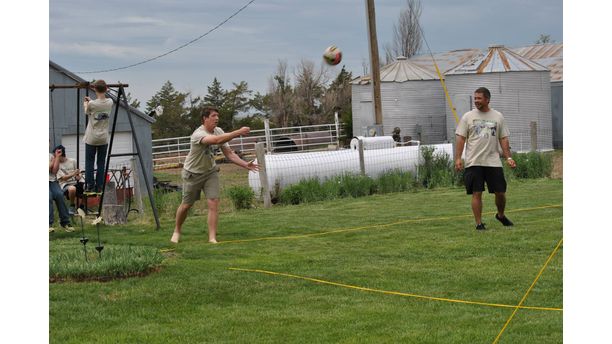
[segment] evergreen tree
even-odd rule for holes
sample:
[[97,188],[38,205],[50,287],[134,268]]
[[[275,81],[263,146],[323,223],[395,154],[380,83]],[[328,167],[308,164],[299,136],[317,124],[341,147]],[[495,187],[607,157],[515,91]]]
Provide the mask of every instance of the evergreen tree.
[[222,87],[220,82],[219,82],[216,77],[213,80],[212,85],[207,86],[208,94],[203,98],[204,106],[217,108],[218,109],[222,109],[225,99],[226,91]]
[[231,130],[235,129],[234,119],[239,113],[246,112],[251,106],[250,94],[253,92],[248,89],[248,85],[245,81],[241,81],[239,84],[233,83],[234,88],[232,90],[226,91],[222,107],[220,109],[220,115],[219,126],[225,130]]
[[184,105],[186,99],[189,94],[176,91],[170,81],[167,81],[162,87],[147,103],[146,113],[150,112],[160,104],[163,108],[163,115],[156,117],[156,121],[152,126],[152,133],[153,139],[186,136],[191,134],[195,128],[190,128],[187,110]]

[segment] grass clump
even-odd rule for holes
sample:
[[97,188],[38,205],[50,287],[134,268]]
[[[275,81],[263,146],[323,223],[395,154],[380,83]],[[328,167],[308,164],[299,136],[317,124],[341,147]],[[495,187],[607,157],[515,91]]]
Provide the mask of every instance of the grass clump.
[[231,200],[233,205],[236,210],[247,209],[252,208],[255,197],[255,195],[253,191],[250,187],[246,186],[233,186],[228,188],[226,192]]
[[144,246],[114,245],[105,245],[100,256],[92,243],[87,246],[85,251],[83,245],[75,239],[69,240],[58,240],[50,242],[49,265],[49,277],[52,282],[67,280],[106,280],[143,275],[156,270],[164,259],[157,248]]
[[516,168],[512,170],[512,173],[515,177],[525,179],[546,178],[551,176],[552,168],[553,170],[552,156],[551,154],[536,152],[530,152],[526,153],[516,153],[512,156],[516,163]]
[[413,173],[409,171],[404,171],[397,169],[391,170],[385,172],[378,177],[376,181],[377,189],[377,193],[383,194],[395,192],[401,192],[414,190],[417,186],[415,178]]

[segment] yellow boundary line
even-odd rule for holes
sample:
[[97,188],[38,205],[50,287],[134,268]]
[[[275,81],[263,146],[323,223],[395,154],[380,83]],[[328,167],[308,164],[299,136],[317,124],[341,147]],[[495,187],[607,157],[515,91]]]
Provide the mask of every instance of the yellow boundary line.
[[341,283],[301,276],[290,274],[257,269],[252,269],[236,268],[230,267],[229,270],[247,272],[253,272],[277,276],[281,276],[305,280],[322,284],[324,284],[363,291],[408,297],[437,301],[476,305],[492,307],[505,308],[523,309],[550,311],[563,311],[563,308],[546,307],[532,306],[512,305],[474,301],[445,298],[408,293],[393,291],[389,291],[357,286]]
[[[402,220],[386,224],[377,224],[358,227],[340,229],[315,233],[273,237],[267,237],[221,241],[217,244],[227,244],[249,242],[272,240],[284,240],[306,238],[346,232],[377,228],[389,227],[402,224],[420,222],[432,221],[449,220],[474,216],[471,214],[466,214],[464,215],[458,215],[442,217],[437,217],[413,219]],[[562,208],[562,205],[556,204],[557,205],[552,205],[529,208],[523,208],[511,210],[507,210],[506,213],[511,213],[552,208]],[[484,213],[482,215],[492,215],[496,213],[496,211]]]
[[521,300],[518,305],[514,307],[514,310],[493,342],[493,344],[497,343],[505,330],[517,312],[521,307],[523,303],[527,298],[529,294],[554,256],[555,256],[563,241],[562,237],[542,267],[534,280]]

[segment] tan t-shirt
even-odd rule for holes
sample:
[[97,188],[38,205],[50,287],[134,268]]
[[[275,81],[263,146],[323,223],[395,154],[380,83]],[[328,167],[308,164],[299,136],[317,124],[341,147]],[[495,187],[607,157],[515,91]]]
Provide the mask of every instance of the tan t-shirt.
[[[202,138],[209,135],[221,135],[225,132],[220,128],[215,126],[214,133],[209,133],[202,125],[193,132],[190,138],[190,150],[184,162],[184,169],[193,173],[203,173],[207,172],[216,166],[214,158],[214,150],[217,149],[218,145],[206,145],[201,143]],[[229,148],[229,145],[226,141],[222,146]]]
[[76,160],[71,158],[66,158],[65,162],[60,162],[59,169],[56,176],[62,190],[66,185],[76,185],[78,181],[73,177],[72,177],[66,181],[62,181],[61,177],[68,175],[74,172],[77,168],[76,164]]
[[87,109],[88,121],[83,140],[87,144],[96,146],[108,144],[109,140],[109,126],[110,116],[113,104],[113,100],[109,98],[103,99],[95,99],[88,102]]
[[500,157],[501,149],[499,139],[509,136],[509,131],[505,123],[505,119],[501,113],[491,108],[489,112],[482,112],[477,109],[465,113],[460,120],[455,133],[466,138],[465,163],[466,168],[473,166],[502,167]]

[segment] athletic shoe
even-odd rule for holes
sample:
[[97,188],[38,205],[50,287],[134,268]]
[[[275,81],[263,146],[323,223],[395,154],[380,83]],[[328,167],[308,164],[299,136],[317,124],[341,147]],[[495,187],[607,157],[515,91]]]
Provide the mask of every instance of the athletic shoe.
[[476,230],[483,231],[481,230],[486,230],[486,228],[484,223],[483,223],[476,225]]
[[69,215],[71,215],[71,216],[75,214],[76,210],[75,212],[75,208],[74,206],[70,206],[68,210]]
[[55,230],[53,227],[49,227],[49,233],[53,233]]
[[65,224],[67,225],[62,225],[62,228],[67,232],[74,232],[75,230],[75,228],[70,224]]
[[512,222],[505,216],[502,218],[499,217],[497,213],[495,216],[495,218],[503,224],[503,226],[513,226],[513,222]]

